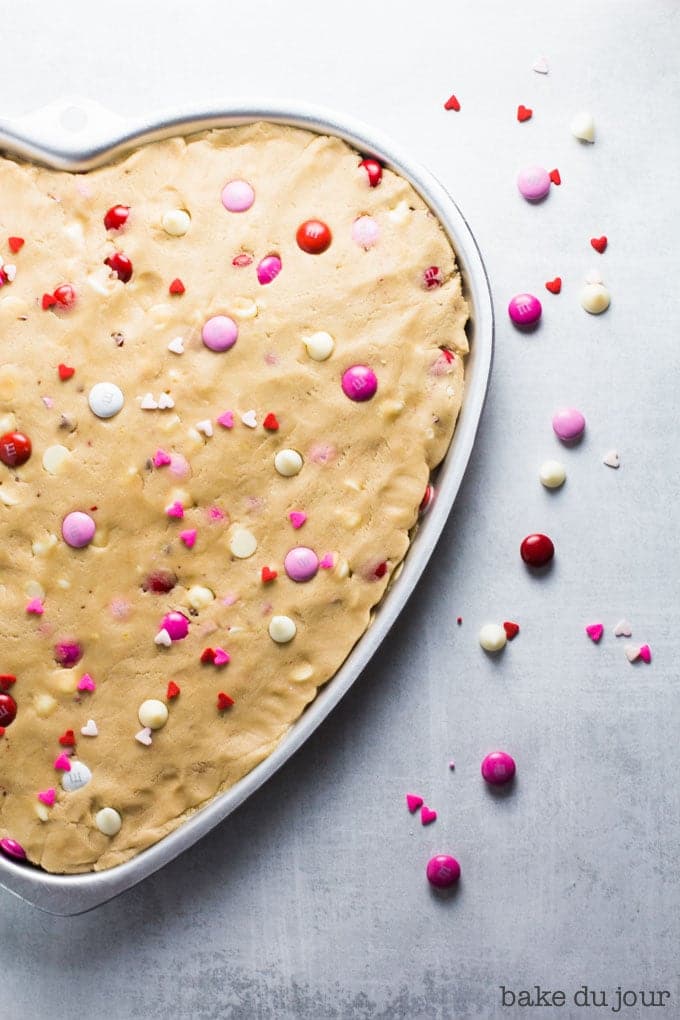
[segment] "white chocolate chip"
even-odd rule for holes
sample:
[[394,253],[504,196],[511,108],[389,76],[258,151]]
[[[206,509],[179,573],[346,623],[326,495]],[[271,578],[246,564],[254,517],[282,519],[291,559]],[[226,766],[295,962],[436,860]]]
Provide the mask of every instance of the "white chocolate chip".
[[0,502],[7,507],[19,505],[19,499],[9,492],[5,486],[0,486]]
[[61,578],[56,581],[58,587],[63,590],[69,590],[71,586],[71,582],[65,578]]
[[155,328],[162,328],[169,322],[173,314],[173,310],[170,305],[163,303],[159,303],[148,309],[147,316],[153,323]]
[[194,585],[187,591],[187,601],[192,608],[198,611],[206,608],[215,598],[214,594],[209,588],[199,585]]
[[409,218],[410,208],[408,202],[402,199],[393,209],[391,209],[388,214],[391,219],[398,224],[402,224]]
[[138,718],[141,725],[152,730],[157,730],[163,727],[166,723],[168,719],[168,709],[165,703],[157,699],[148,699],[141,704],[138,711]]
[[37,695],[35,699],[35,710],[37,715],[41,718],[48,718],[57,709],[58,705],[57,702],[51,695],[44,693]]
[[548,460],[543,463],[540,468],[539,476],[541,484],[545,487],[551,489],[559,488],[564,482],[566,478],[566,472],[564,466],[559,462],[555,460]]
[[298,452],[292,449],[283,449],[276,454],[274,460],[275,469],[281,475],[285,477],[291,477],[296,475],[301,471],[303,464],[303,458]]
[[71,770],[64,773],[61,780],[61,784],[64,790],[68,792],[74,792],[80,789],[89,783],[92,777],[91,771],[83,762],[77,761],[71,761]]
[[306,338],[303,339],[308,356],[314,360],[320,362],[324,361],[329,358],[334,349],[335,343],[331,335],[324,331],[319,331]]
[[587,284],[583,289],[581,293],[581,303],[583,308],[591,314],[600,314],[608,309],[611,300],[609,291],[602,284]]
[[362,520],[362,516],[358,511],[347,509],[341,507],[335,510],[335,516],[342,525],[350,530],[356,530],[360,525]]
[[303,682],[310,679],[314,673],[313,667],[309,662],[303,661],[293,667],[290,674],[291,679],[295,682]]
[[45,449],[42,460],[42,465],[45,471],[52,475],[57,475],[72,458],[71,452],[62,445],[56,444]]
[[44,599],[45,595],[45,592],[41,584],[35,580],[29,580],[26,585],[24,590],[27,598],[32,599],[36,598],[40,599]]
[[251,532],[244,528],[238,526],[232,530],[229,544],[230,550],[233,556],[240,559],[246,559],[253,555],[257,548],[258,543],[255,537]]
[[43,822],[47,822],[50,816],[48,808],[45,804],[40,803],[36,805],[35,809],[37,817]]
[[401,401],[390,399],[386,399],[381,402],[379,406],[379,411],[384,420],[394,420],[405,410],[405,405],[403,401]]
[[481,647],[486,651],[494,653],[503,649],[507,641],[507,636],[503,627],[497,624],[486,624],[480,629],[478,637]]
[[161,222],[164,231],[171,236],[180,237],[185,235],[189,230],[191,223],[191,218],[188,212],[182,209],[174,209],[164,212]]
[[112,294],[115,289],[117,281],[115,274],[112,275],[108,266],[103,266],[102,268],[88,275],[86,279],[87,284],[95,293],[106,297]]
[[108,807],[99,810],[95,816],[95,823],[100,832],[110,837],[114,836],[119,832],[122,825],[122,819],[119,813],[115,809]]
[[229,305],[229,311],[232,316],[243,320],[255,318],[258,314],[258,306],[256,302],[249,298],[237,297],[232,299]]
[[3,435],[6,432],[12,431],[16,429],[16,418],[14,414],[9,412],[0,416],[0,431]]
[[0,370],[0,400],[8,402],[13,399],[20,382],[18,368],[14,365],[5,365]]
[[45,555],[55,548],[58,542],[57,538],[54,534],[50,534],[44,540],[37,540],[32,543],[32,551],[34,556],[41,556]]
[[287,643],[292,640],[296,633],[297,629],[293,620],[289,617],[282,615],[272,616],[268,629],[270,637],[277,643]]
[[577,114],[572,120],[570,125],[570,129],[572,133],[577,139],[591,143],[595,141],[595,126],[593,116],[588,112],[583,111]]
[[177,336],[170,341],[167,348],[171,352],[180,355],[184,354],[184,340],[181,336]]

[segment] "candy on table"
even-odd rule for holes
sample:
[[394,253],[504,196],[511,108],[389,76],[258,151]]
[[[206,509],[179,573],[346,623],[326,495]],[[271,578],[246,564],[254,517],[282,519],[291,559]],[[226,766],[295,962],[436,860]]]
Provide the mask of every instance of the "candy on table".
[[525,168],[520,172],[517,178],[517,185],[521,194],[527,201],[536,202],[545,197],[550,189],[551,183],[550,173],[543,167],[533,165]]
[[607,288],[601,283],[587,283],[582,289],[580,297],[582,307],[591,314],[600,314],[608,309],[611,301],[611,295]]
[[596,623],[590,624],[585,627],[585,631],[588,636],[594,643],[598,643],[601,639],[604,632],[604,628],[603,623]]
[[90,544],[94,537],[96,530],[96,524],[90,515],[82,511],[72,511],[64,517],[61,530],[64,541],[72,548],[83,548]]
[[505,647],[507,640],[507,635],[503,626],[497,624],[489,623],[482,626],[479,632],[478,639],[481,646],[485,651],[493,653],[499,652]]
[[517,108],[517,119],[520,123],[525,122],[532,118],[533,114],[533,110],[524,106],[525,105],[520,104]]
[[221,200],[225,209],[234,213],[241,213],[250,209],[255,200],[255,192],[251,185],[245,181],[238,178],[227,183],[224,187],[221,193]]
[[618,469],[620,465],[620,457],[619,453],[615,450],[610,450],[605,454],[603,458],[603,462],[605,465],[615,469]]
[[531,294],[527,293],[521,293],[514,296],[510,301],[508,305],[508,314],[515,325],[520,326],[530,326],[536,323],[540,319],[542,312],[542,305],[538,298]]
[[351,365],[343,374],[341,383],[343,391],[348,398],[356,402],[364,402],[370,400],[376,393],[378,386],[377,376],[369,366],[361,364]]
[[510,621],[504,621],[502,625],[506,635],[508,641],[512,641],[518,635],[520,631],[520,627],[516,622]]
[[268,628],[269,634],[273,641],[283,644],[287,643],[293,639],[297,631],[296,623],[290,617],[283,615],[274,615],[271,620]]
[[586,424],[585,418],[581,412],[574,408],[568,408],[560,410],[553,415],[552,422],[553,430],[560,440],[567,443],[573,442],[581,438],[585,430]]
[[593,143],[595,139],[595,126],[592,114],[586,111],[582,111],[575,115],[572,119],[570,126],[571,133],[578,139],[586,142]]
[[603,254],[606,249],[608,245],[608,238],[604,235],[599,237],[595,237],[590,239],[590,244],[592,248],[600,254]]
[[284,568],[287,575],[292,581],[303,583],[308,581],[315,577],[319,568],[319,560],[316,554],[312,549],[302,546],[298,546],[288,552],[285,557],[284,562]]
[[148,699],[141,704],[138,710],[138,718],[141,725],[152,730],[157,730],[161,728],[166,724],[169,715],[167,705],[163,702],[157,699]]
[[92,412],[99,418],[106,419],[113,417],[120,412],[124,404],[124,394],[116,384],[109,382],[101,382],[95,384],[90,390],[88,396],[88,403]]
[[553,280],[545,282],[545,286],[548,291],[556,295],[560,293],[562,285],[562,281],[561,277],[557,276]]
[[632,633],[632,626],[625,618],[618,621],[613,630],[614,635],[618,637],[623,636],[630,637]]
[[332,235],[329,227],[324,222],[314,219],[310,219],[302,223],[299,227],[296,234],[297,245],[305,252],[311,254],[320,254],[326,251],[330,245],[332,240]]
[[532,70],[537,73],[544,75],[547,75],[549,72],[549,68],[547,60],[544,56],[539,56],[534,62],[532,66]]
[[547,535],[540,533],[532,533],[524,538],[520,547],[520,553],[523,560],[527,565],[534,567],[542,567],[546,565],[553,559],[555,550],[553,542]]
[[104,807],[98,811],[95,817],[95,826],[105,835],[111,837],[115,836],[120,830],[122,826],[122,819],[119,813],[114,809],[110,807]]
[[444,108],[447,110],[452,110],[458,112],[460,111],[461,107],[460,103],[454,93],[444,102]]
[[208,319],[203,325],[201,334],[203,343],[207,348],[215,352],[223,352],[233,347],[238,338],[239,332],[237,324],[229,316],[218,315]]
[[555,489],[561,487],[564,483],[566,479],[566,472],[564,466],[559,462],[555,460],[547,460],[540,466],[539,477],[540,481],[543,486],[550,489]]
[[432,857],[428,862],[426,868],[426,876],[431,885],[441,889],[448,888],[456,884],[460,880],[461,870],[459,862],[453,857],[447,854],[439,854]]
[[410,794],[406,794],[406,801],[408,810],[413,814],[422,806],[424,802],[423,798],[418,795]]
[[491,785],[502,785],[508,783],[514,778],[516,771],[516,765],[514,760],[508,753],[501,751],[495,751],[488,754],[483,760],[481,764],[481,773],[485,781]]
[[423,804],[420,809],[421,825],[426,826],[432,824],[437,818],[437,812],[433,809],[429,808],[426,804]]

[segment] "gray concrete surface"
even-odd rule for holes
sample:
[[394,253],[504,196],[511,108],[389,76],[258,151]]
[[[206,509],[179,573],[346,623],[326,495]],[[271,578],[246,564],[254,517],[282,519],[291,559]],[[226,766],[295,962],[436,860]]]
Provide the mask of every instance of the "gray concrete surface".
[[[414,151],[451,189],[472,225],[488,264],[498,311],[497,358],[481,434],[456,508],[424,580],[378,658],[315,737],[270,783],[196,849],[117,901],[81,918],[53,919],[0,894],[1,1015],[6,1020],[55,1017],[271,1020],[483,1018],[610,1015],[620,989],[670,990],[669,1006],[622,1008],[619,1017],[680,1017],[678,958],[680,923],[678,744],[678,425],[678,133],[680,11],[674,2],[462,3],[295,4],[262,0],[256,5],[159,3],[69,4],[62,16],[52,6],[1,2],[0,111],[10,115],[66,93],[89,94],[125,113],[170,108],[188,101],[290,95],[360,115]],[[611,626],[624,615],[653,650],[654,664],[630,666],[610,631],[598,648],[587,641],[582,627],[596,618]],[[529,208],[514,191],[516,170],[533,160],[561,170],[563,183],[540,208]],[[478,777],[481,757],[496,746],[512,751],[520,767],[517,787],[508,797],[492,797]],[[534,529],[551,533],[559,550],[553,571],[542,580],[527,576],[516,551],[521,537]],[[426,886],[423,867],[432,851],[454,851],[464,872],[457,896],[440,900]],[[545,320],[535,335],[518,335],[503,314],[509,296],[525,288],[542,295]],[[559,450],[550,428],[551,412],[565,402],[584,409],[588,438],[574,450]],[[522,633],[497,662],[483,656],[475,639],[481,622],[518,619]],[[577,304],[581,280],[593,265],[601,270],[614,296],[609,314],[590,319]],[[498,986],[525,990],[535,985],[568,993],[564,1008],[503,1009]],[[564,490],[550,495],[536,481],[540,461],[557,453],[569,470]],[[598,144],[587,149],[570,138],[569,118],[584,106],[597,117]],[[440,815],[424,830],[404,810],[406,791],[420,792]],[[578,1007],[568,1000],[584,984],[609,996],[607,1008]],[[605,232],[611,241],[604,257],[593,253],[588,238]],[[542,284],[559,273],[565,281],[560,297],[548,295]],[[535,108],[533,120],[520,126],[514,118],[518,102]],[[603,467],[602,453],[619,448],[621,470]],[[440,105],[454,91],[462,112],[445,114]],[[548,77],[531,72],[540,53],[549,59]]]

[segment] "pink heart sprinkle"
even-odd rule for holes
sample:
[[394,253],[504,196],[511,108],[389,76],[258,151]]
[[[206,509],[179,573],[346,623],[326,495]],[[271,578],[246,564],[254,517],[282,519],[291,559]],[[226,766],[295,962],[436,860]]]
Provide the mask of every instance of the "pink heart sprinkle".
[[171,458],[165,451],[158,449],[154,455],[152,460],[155,467],[159,468],[163,466],[169,465],[173,462]]
[[54,401],[51,397],[47,396],[42,396],[42,400],[45,406],[50,410],[54,405]]
[[224,520],[226,515],[219,507],[213,507],[209,508],[208,513],[208,518],[213,521],[217,521]]
[[406,794],[406,800],[408,809],[412,814],[420,808],[424,803],[423,798],[416,795],[410,794]]
[[323,556],[319,562],[320,567],[324,569],[332,569],[334,565],[334,559],[333,554],[328,553]]
[[[38,800],[48,806],[53,806],[55,802],[56,796],[56,792],[54,788],[51,788],[44,791],[41,791],[37,794]],[[70,769],[70,763],[69,766]]]
[[180,538],[187,548],[192,548],[195,544],[197,536],[197,531],[194,529],[191,529],[180,532]]
[[647,664],[651,663],[651,648],[646,644],[640,647],[639,651],[639,655],[642,660]]
[[625,654],[629,662],[633,662],[637,660],[640,656],[640,647],[636,645],[626,644],[624,647]]
[[88,691],[92,692],[96,689],[96,685],[94,681],[90,675],[86,672],[80,679],[77,686],[79,691]]
[[234,415],[232,411],[226,411],[217,418],[218,425],[219,424],[225,428],[229,429],[233,428],[234,424]]
[[53,766],[55,770],[66,771],[66,772],[71,771],[71,764],[68,755],[62,752],[55,760]]
[[421,822],[423,826],[428,825],[435,821],[437,817],[437,812],[424,805],[421,808]]
[[599,642],[602,637],[604,630],[602,623],[595,623],[585,627],[585,631],[592,641],[596,643]]
[[298,529],[302,527],[307,520],[307,516],[304,512],[300,511],[291,511],[288,516],[293,528]]
[[179,501],[175,501],[172,505],[166,508],[166,515],[171,518],[182,519],[184,516],[184,509],[182,505]]
[[28,603],[26,607],[26,613],[30,614],[39,615],[43,615],[44,611],[44,606],[42,600],[39,598],[32,598]]
[[228,664],[230,661],[230,654],[222,648],[218,647],[214,649],[214,657],[213,662],[215,666],[220,666]]

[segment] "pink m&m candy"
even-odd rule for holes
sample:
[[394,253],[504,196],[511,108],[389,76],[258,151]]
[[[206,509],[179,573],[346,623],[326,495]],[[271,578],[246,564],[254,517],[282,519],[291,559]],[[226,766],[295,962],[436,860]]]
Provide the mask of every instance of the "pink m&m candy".
[[378,224],[371,216],[363,215],[354,221],[351,232],[352,238],[358,245],[367,250],[374,246],[379,239],[380,231]]
[[251,185],[247,182],[240,179],[229,181],[224,187],[221,194],[221,200],[223,205],[228,211],[238,213],[244,212],[251,208],[255,199],[255,192]]
[[317,556],[313,550],[307,547],[300,546],[294,548],[288,552],[284,560],[284,568],[287,575],[290,579],[296,582],[305,582],[311,580],[317,573],[319,566],[319,561]]
[[581,412],[573,408],[563,409],[555,413],[552,419],[552,426],[555,433],[563,442],[573,442],[581,437],[585,429],[586,423],[585,418]]
[[363,402],[372,398],[376,392],[378,384],[377,376],[369,366],[359,364],[352,366],[345,371],[342,377],[342,390],[348,398],[357,402]]
[[165,615],[161,623],[161,629],[166,631],[172,641],[182,640],[187,637],[189,630],[189,620],[181,612],[173,611]]
[[67,545],[73,548],[82,548],[90,544],[95,534],[96,528],[94,520],[86,513],[81,511],[73,511],[66,515],[62,523],[62,536]]
[[523,169],[518,176],[517,181],[518,188],[523,197],[529,201],[537,201],[543,198],[548,193],[551,183],[551,179],[547,170],[538,166],[530,166]]
[[447,888],[458,882],[461,874],[461,869],[457,860],[452,856],[445,854],[438,854],[430,859],[427,864],[426,873],[428,881],[434,886],[438,888]]
[[508,313],[512,321],[519,326],[529,326],[537,322],[541,316],[542,312],[542,307],[538,298],[528,293],[522,293],[514,296],[510,301],[508,307]]
[[238,336],[238,328],[234,320],[226,316],[219,315],[209,318],[204,324],[202,330],[202,339],[205,346],[214,352],[222,352],[228,350],[236,343]]
[[481,764],[481,772],[483,777],[486,782],[492,785],[502,785],[511,781],[515,775],[516,771],[516,767],[514,759],[507,753],[500,751],[494,751],[487,755],[483,760]]
[[22,846],[16,841],[10,838],[3,838],[0,842],[0,850],[7,856],[19,860],[25,860],[27,856],[26,852]]
[[275,254],[271,254],[264,257],[257,265],[256,270],[258,281],[261,285],[266,285],[270,283],[277,277],[281,270],[282,266],[282,262],[279,256]]

